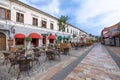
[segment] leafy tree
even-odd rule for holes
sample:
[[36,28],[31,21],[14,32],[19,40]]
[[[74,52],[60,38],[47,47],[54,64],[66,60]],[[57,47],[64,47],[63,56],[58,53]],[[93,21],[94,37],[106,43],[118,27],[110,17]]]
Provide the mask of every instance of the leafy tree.
[[59,30],[64,32],[66,27],[68,27],[67,20],[69,19],[68,16],[64,16],[62,15],[58,20],[58,22]]
[[17,0],[9,0],[13,2],[15,1],[19,1]]
[[[58,20],[59,31],[62,31],[63,32],[63,36],[66,28],[67,26],[68,28],[67,20],[69,19],[68,16],[64,16],[62,15]],[[64,40],[63,41],[64,43]]]

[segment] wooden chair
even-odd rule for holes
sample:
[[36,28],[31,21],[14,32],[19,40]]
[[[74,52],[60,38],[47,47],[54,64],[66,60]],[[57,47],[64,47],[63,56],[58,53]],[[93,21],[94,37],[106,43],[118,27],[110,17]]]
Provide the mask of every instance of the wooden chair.
[[47,52],[46,50],[46,60],[54,60],[55,59],[55,55],[54,55],[53,51],[48,50]]
[[58,56],[59,58],[60,59],[61,59],[61,55],[60,57],[61,53],[61,49],[59,48],[55,49],[54,48],[54,53],[55,57]]
[[24,59],[20,59],[18,62],[19,66],[19,74],[18,72],[17,80],[18,80],[19,77],[22,71],[27,71],[28,76],[31,76],[29,75],[30,65],[30,60],[25,58]]
[[68,47],[64,47],[64,54],[67,55],[68,55],[69,51],[69,48]]
[[6,63],[6,65],[9,60],[9,56],[10,54],[6,52],[3,52],[4,58],[3,64]]
[[40,65],[39,57],[41,56],[40,50],[36,48],[37,49],[33,49],[34,53],[34,62],[35,60],[37,64],[38,61],[39,65]]
[[9,57],[10,62],[11,64],[9,69],[8,72],[8,74],[13,66],[15,69],[15,65],[19,64],[17,62],[16,56],[13,57]]

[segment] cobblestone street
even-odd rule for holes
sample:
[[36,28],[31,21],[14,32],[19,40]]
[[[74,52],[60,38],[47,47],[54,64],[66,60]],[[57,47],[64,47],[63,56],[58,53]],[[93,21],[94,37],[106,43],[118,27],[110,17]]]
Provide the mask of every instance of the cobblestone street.
[[[67,80],[119,80],[120,78],[120,69],[117,65],[116,63],[112,58],[107,50],[103,45],[99,44],[94,44],[94,45],[89,47],[83,48],[79,48],[78,50],[74,50],[74,49],[68,54],[70,55],[61,55],[61,60],[49,62],[50,61],[45,61],[45,57],[43,54],[40,58],[40,61],[41,65],[37,65],[37,64],[33,66],[33,67],[30,71],[30,76],[29,76],[24,73],[23,72],[20,76],[20,80],[64,80],[62,79]],[[14,70],[13,68],[10,73],[7,73],[8,69],[10,65],[9,64],[5,65],[2,64],[3,60],[1,57],[0,63],[1,61],[0,67],[1,71],[0,72],[0,80],[15,80],[18,73],[17,66]],[[81,56],[85,55],[84,56],[84,57]],[[76,62],[77,60],[77,64]]]
[[118,66],[116,64],[112,58],[109,54],[107,50],[106,50],[104,46],[98,44],[98,45],[95,46],[83,60],[79,65],[78,63],[78,66],[74,68],[70,74],[64,79],[66,80],[119,80],[120,78],[120,70]]

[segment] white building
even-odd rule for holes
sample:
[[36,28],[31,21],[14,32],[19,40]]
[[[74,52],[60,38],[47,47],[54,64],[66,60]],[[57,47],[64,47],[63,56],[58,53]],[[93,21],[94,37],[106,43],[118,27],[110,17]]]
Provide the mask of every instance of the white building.
[[[8,43],[10,40],[11,38],[13,41],[13,46],[18,45],[25,45],[25,38],[27,37],[31,37],[32,39],[31,43],[32,43],[36,46],[48,45],[50,43],[54,43],[58,36],[64,37],[68,37],[70,42],[79,42],[82,34],[86,34],[87,36],[87,33],[78,28],[77,28],[70,24],[68,24],[68,26],[65,31],[64,33],[64,35],[62,31],[59,31],[58,20],[57,18],[46,13],[42,11],[28,5],[24,3],[19,1],[15,1],[13,2],[9,0],[1,0],[0,3],[0,50],[4,50],[4,49],[8,50],[10,44]],[[73,40],[73,34],[76,34],[76,36]]]

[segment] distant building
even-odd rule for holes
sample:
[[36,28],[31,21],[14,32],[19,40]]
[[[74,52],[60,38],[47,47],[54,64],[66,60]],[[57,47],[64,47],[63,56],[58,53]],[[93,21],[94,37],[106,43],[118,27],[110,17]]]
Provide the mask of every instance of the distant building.
[[101,33],[101,40],[102,44],[114,46],[120,46],[120,22],[112,26],[104,28]]

